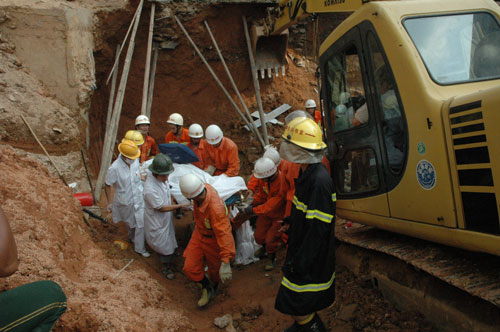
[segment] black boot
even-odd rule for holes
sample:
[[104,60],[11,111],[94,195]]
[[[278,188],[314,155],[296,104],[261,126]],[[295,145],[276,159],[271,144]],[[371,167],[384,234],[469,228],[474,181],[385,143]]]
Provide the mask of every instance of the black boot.
[[326,332],[326,328],[318,314],[316,313],[311,321],[301,326],[304,332]]
[[293,323],[293,324],[283,331],[284,332],[303,332],[302,326],[300,325],[296,322]]

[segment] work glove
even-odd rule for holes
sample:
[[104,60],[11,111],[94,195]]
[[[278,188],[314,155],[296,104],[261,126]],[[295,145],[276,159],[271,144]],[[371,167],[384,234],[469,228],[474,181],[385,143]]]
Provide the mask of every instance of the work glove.
[[207,167],[204,171],[213,176],[216,170],[216,167],[211,165]]
[[112,204],[108,204],[106,208],[106,211],[110,213],[112,212]]
[[230,281],[232,278],[232,274],[231,267],[229,263],[222,262],[219,271],[219,275],[223,284],[224,283],[227,281]]

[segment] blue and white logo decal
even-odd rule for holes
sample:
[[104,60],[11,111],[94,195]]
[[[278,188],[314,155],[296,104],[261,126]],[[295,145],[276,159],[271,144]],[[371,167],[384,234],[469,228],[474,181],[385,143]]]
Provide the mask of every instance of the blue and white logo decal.
[[417,165],[416,171],[417,179],[422,188],[426,190],[430,190],[433,189],[436,183],[436,172],[434,167],[429,161],[425,160],[421,160]]

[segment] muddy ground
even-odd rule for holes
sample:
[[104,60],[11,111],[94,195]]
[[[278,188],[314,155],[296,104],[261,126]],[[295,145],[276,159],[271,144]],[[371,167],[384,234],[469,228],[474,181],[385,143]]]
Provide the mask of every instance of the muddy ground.
[[[21,264],[18,272],[9,278],[0,280],[0,291],[32,281],[44,279],[51,279],[61,284],[68,298],[68,309],[57,324],[55,331],[218,331],[213,322],[216,317],[231,313],[236,331],[281,331],[290,324],[290,319],[274,310],[274,301],[281,279],[280,268],[268,273],[264,271],[265,260],[250,265],[233,267],[233,280],[227,285],[222,286],[214,302],[206,309],[200,310],[195,306],[199,295],[199,288],[178,271],[175,280],[166,280],[160,272],[160,264],[155,253],[149,258],[144,258],[134,253],[131,247],[123,251],[114,244],[114,240],[126,240],[126,230],[122,224],[116,228],[91,218],[88,225],[84,222],[78,201],[74,199],[71,190],[63,185],[60,180],[50,175],[45,166],[29,157],[20,157],[10,148],[2,147],[3,155],[0,165],[0,200],[12,227],[17,242]],[[335,331],[435,331],[419,314],[402,312],[386,301],[369,281],[358,279],[346,269],[338,266],[336,286],[337,298],[334,304],[320,313],[327,326]],[[181,245],[186,243],[186,233],[192,217],[187,212],[181,220],[175,220],[177,237]],[[181,271],[183,258],[179,254],[174,261]],[[117,272],[132,259],[134,260],[127,269],[117,276]],[[284,247],[278,256],[278,266],[284,261]]]

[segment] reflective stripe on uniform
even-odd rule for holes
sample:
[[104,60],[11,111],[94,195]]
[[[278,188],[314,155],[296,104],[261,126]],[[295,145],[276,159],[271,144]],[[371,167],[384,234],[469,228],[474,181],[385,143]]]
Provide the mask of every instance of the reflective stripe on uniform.
[[[330,224],[334,216],[331,214],[326,213],[316,209],[314,210],[308,210],[306,205],[298,200],[296,196],[295,195],[292,202],[296,207],[297,209],[305,213],[306,215],[306,219],[313,219],[315,218],[319,220]],[[333,195],[335,195],[335,198],[334,203],[336,200],[336,194],[332,194],[332,202],[334,198]]]
[[328,282],[319,284],[314,284],[298,285],[291,282],[285,277],[283,277],[281,284],[292,291],[297,292],[316,292],[323,291],[331,287],[335,279],[335,272],[334,272],[331,278]]
[[336,193],[333,193],[332,196],[332,201],[335,202],[337,201]]

